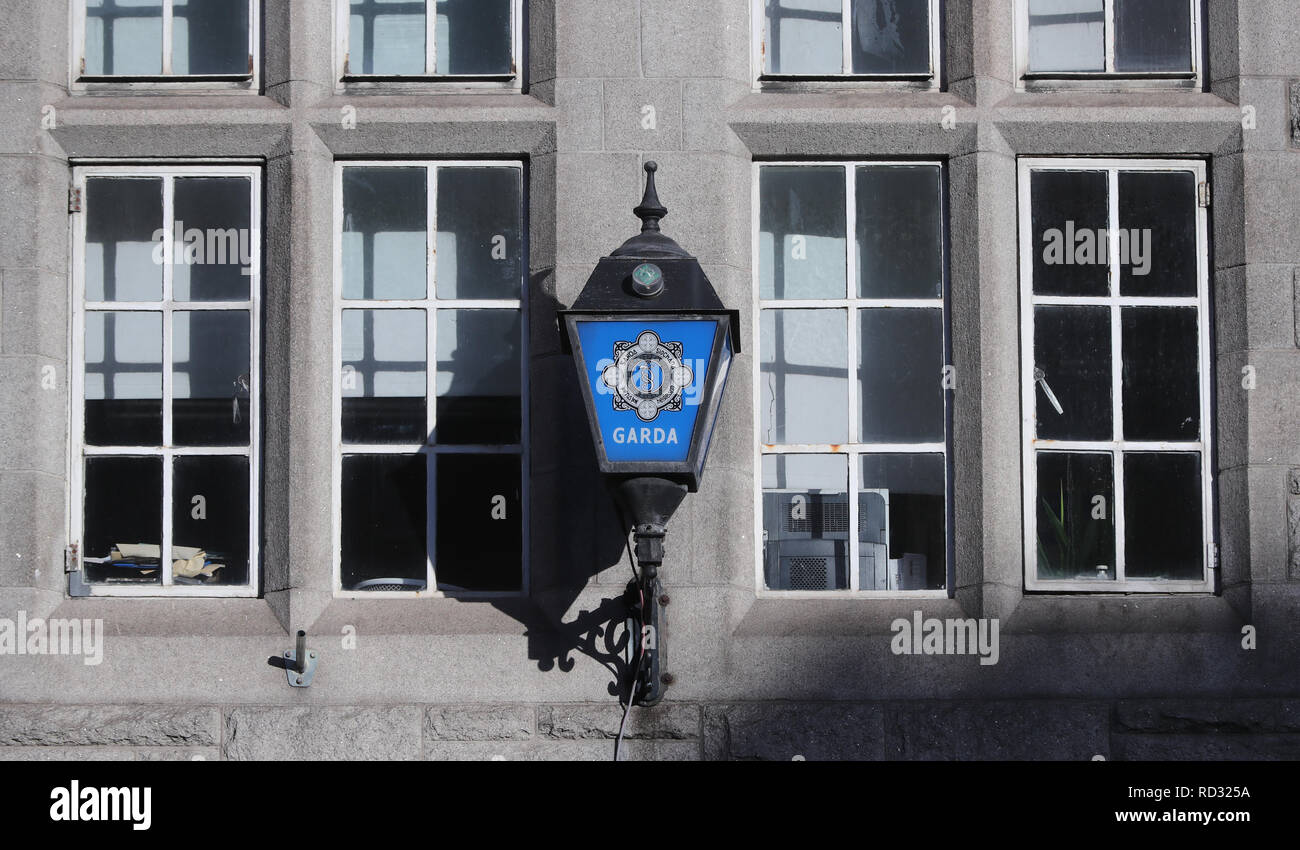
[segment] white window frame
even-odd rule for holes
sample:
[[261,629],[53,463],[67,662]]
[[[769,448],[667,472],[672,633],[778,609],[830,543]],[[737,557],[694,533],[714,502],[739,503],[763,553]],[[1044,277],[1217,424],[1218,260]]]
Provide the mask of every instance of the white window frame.
[[940,89],[942,80],[942,0],[929,0],[930,55],[928,73],[874,74],[854,74],[852,67],[852,0],[842,0],[841,17],[841,73],[824,75],[769,73],[765,70],[766,44],[765,9],[767,0],[751,0],[751,64],[755,90],[784,82],[802,82],[819,81],[865,83],[916,88],[919,83],[927,90],[935,91]]
[[[1108,171],[1108,227],[1118,227],[1118,176],[1120,172],[1192,172],[1199,186],[1207,181],[1207,166],[1204,160],[1089,158],[1022,158],[1019,163],[1019,216],[1021,347],[1022,459],[1024,539],[1024,571],[1027,590],[1102,593],[1208,593],[1214,590],[1216,539],[1214,501],[1213,432],[1208,233],[1208,208],[1196,204],[1197,296],[1119,296],[1120,256],[1118,240],[1109,240],[1110,292],[1104,296],[1049,296],[1032,294],[1034,245],[1031,198],[1031,171]],[[1201,440],[1172,442],[1129,441],[1123,438],[1123,410],[1121,306],[1176,306],[1197,308],[1198,330]],[[1041,440],[1036,437],[1037,391],[1034,375],[1034,306],[1108,306],[1111,316],[1113,441],[1065,441]],[[1116,581],[1051,580],[1037,578],[1037,453],[1039,449],[1113,454],[1113,498],[1110,506],[1115,526]],[[1125,517],[1123,462],[1125,452],[1195,453],[1201,458],[1202,560],[1202,580],[1128,580],[1124,573]]]
[[1191,71],[1120,72],[1115,70],[1116,37],[1115,12],[1115,0],[1104,0],[1105,23],[1104,28],[1105,71],[1031,71],[1029,65],[1029,0],[1016,0],[1015,43],[1017,90],[1023,91],[1029,88],[1113,87],[1119,85],[1138,87],[1200,87],[1203,83],[1202,34],[1202,0],[1186,0],[1189,6]]
[[[102,177],[163,178],[163,225],[172,225],[174,181],[179,177],[246,177],[251,183],[251,230],[256,238],[249,278],[250,301],[172,301],[173,265],[164,261],[162,300],[149,302],[85,302],[85,245],[87,212],[71,215],[72,272],[71,276],[69,433],[71,449],[68,466],[70,516],[69,539],[77,544],[79,557],[84,556],[84,462],[87,457],[124,456],[155,456],[163,458],[162,504],[162,552],[169,552],[172,544],[172,465],[175,457],[237,456],[249,458],[249,580],[247,585],[174,585],[170,557],[160,558],[162,583],[158,585],[128,585],[87,583],[90,596],[157,597],[257,597],[260,583],[260,547],[261,345],[262,167],[249,164],[188,166],[139,163],[73,166],[73,185],[85,198],[86,179]],[[245,448],[169,445],[173,378],[171,313],[192,311],[248,311],[250,320],[249,445]],[[133,447],[87,447],[84,442],[84,347],[86,311],[153,312],[164,314],[161,358],[163,433],[162,445]]]
[[349,70],[349,34],[350,0],[334,0],[335,68],[336,91],[342,91],[349,87],[421,85],[429,83],[449,83],[472,89],[477,88],[492,90],[509,89],[518,90],[522,87],[524,0],[511,0],[510,7],[511,71],[503,74],[475,75],[439,74],[436,70],[436,46],[437,0],[426,0],[426,31],[425,70],[423,74],[401,75],[360,74]]
[[191,93],[208,90],[224,93],[246,90],[256,93],[260,88],[261,4],[255,0],[246,0],[249,6],[249,28],[247,49],[250,67],[246,73],[213,75],[197,74],[176,74],[172,72],[173,0],[162,0],[162,73],[158,75],[88,75],[84,72],[86,51],[86,0],[69,0],[71,21],[69,55],[72,59],[70,70],[70,88],[76,92],[103,90],[122,91],[182,91]]
[[[334,180],[334,235],[332,443],[332,587],[335,598],[519,598],[529,594],[530,509],[529,452],[529,319],[527,305],[528,254],[527,245],[527,173],[521,160],[398,160],[336,160]],[[520,346],[521,438],[518,444],[454,444],[402,443],[367,444],[342,442],[343,363],[342,315],[345,310],[416,309],[426,311],[426,434],[436,433],[437,379],[437,311],[460,308],[518,310],[521,332]],[[344,455],[374,454],[395,456],[424,455],[427,461],[426,546],[426,589],[418,591],[343,590],[341,577],[342,543],[342,463]],[[504,591],[439,590],[435,569],[437,506],[436,460],[441,454],[516,455],[520,458],[521,589]],[[521,264],[520,299],[438,299],[436,285],[437,189],[436,169],[506,167],[518,169],[520,181]],[[343,299],[343,173],[348,168],[415,168],[426,168],[426,291],[423,300]]]
[[[941,240],[943,296],[932,299],[892,299],[847,297],[857,282],[856,221],[856,167],[861,166],[938,166],[942,188],[946,184],[947,166],[943,161],[854,159],[833,161],[793,160],[762,161],[753,163],[751,200],[752,232],[753,306],[751,316],[751,350],[756,352],[752,374],[753,421],[757,433],[762,430],[762,384],[761,313],[768,309],[837,309],[843,311],[848,324],[846,362],[848,374],[848,441],[842,444],[763,444],[761,433],[755,434],[754,477],[755,582],[759,598],[808,599],[862,598],[919,599],[949,598],[951,587],[933,590],[860,590],[858,525],[861,455],[939,455],[944,459],[945,585],[952,585],[952,551],[951,432],[948,424],[951,417],[951,392],[944,390],[944,442],[934,443],[882,444],[854,442],[860,426],[856,365],[859,356],[855,314],[859,309],[906,308],[940,309],[942,318],[945,363],[951,335],[948,299],[950,274],[947,266],[948,226],[948,204],[941,187]],[[762,460],[765,455],[837,455],[847,457],[849,589],[809,591],[767,588],[761,543],[764,534]],[[846,181],[846,297],[831,299],[762,299],[760,285],[761,168],[767,167],[828,167],[843,167]]]

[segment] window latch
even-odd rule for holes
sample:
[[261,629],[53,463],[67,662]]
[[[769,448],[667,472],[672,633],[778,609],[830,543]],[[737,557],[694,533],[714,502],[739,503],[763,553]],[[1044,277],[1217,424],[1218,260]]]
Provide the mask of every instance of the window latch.
[[1062,406],[1048,384],[1046,380],[1045,372],[1040,368],[1035,368],[1034,373],[1035,382],[1039,385],[1050,403],[1059,415],[1063,415],[1064,411]]

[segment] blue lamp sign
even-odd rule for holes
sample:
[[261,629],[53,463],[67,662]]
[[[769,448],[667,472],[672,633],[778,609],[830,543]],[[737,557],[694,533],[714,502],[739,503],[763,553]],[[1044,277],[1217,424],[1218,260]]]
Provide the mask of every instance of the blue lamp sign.
[[576,328],[591,374],[587,377],[596,392],[594,408],[605,455],[611,461],[686,461],[700,408],[703,386],[716,333],[716,323],[709,321],[579,321]]
[[558,312],[562,346],[573,355],[599,465],[607,480],[623,520],[630,522],[635,542],[638,592],[629,614],[643,641],[631,641],[628,668],[635,676],[629,700],[648,706],[660,700],[669,676],[660,677],[658,648],[663,637],[660,615],[659,568],[663,561],[667,523],[688,492],[698,492],[732,357],[739,352],[739,312],[725,308],[696,258],[660,231],[659,222],[668,212],[659,202],[653,178],[658,165],[647,161],[645,196],[633,211],[642,221],[642,231],[600,260],[572,307]]

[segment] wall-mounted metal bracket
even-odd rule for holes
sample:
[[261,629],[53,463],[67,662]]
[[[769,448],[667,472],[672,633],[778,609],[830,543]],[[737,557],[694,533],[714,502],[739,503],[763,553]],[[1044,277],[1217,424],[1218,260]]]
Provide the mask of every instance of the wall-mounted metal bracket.
[[318,661],[317,652],[306,648],[305,634],[304,630],[298,630],[296,638],[295,648],[284,652],[285,669],[289,685],[293,687],[308,687],[312,684]]

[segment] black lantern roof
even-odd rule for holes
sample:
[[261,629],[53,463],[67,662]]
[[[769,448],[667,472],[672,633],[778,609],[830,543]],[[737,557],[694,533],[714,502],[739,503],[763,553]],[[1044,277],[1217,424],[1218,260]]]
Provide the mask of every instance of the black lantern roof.
[[[659,221],[669,214],[658,198],[655,182],[656,162],[649,161],[643,166],[647,176],[643,200],[633,211],[642,221],[641,231],[599,261],[582,292],[567,313],[648,313],[663,314],[686,313],[698,315],[725,314],[730,317],[733,352],[740,351],[739,313],[725,308],[696,258],[660,230]],[[657,287],[636,286],[632,273],[643,265],[652,266],[662,274]],[[570,342],[562,328],[561,335],[566,351]]]

